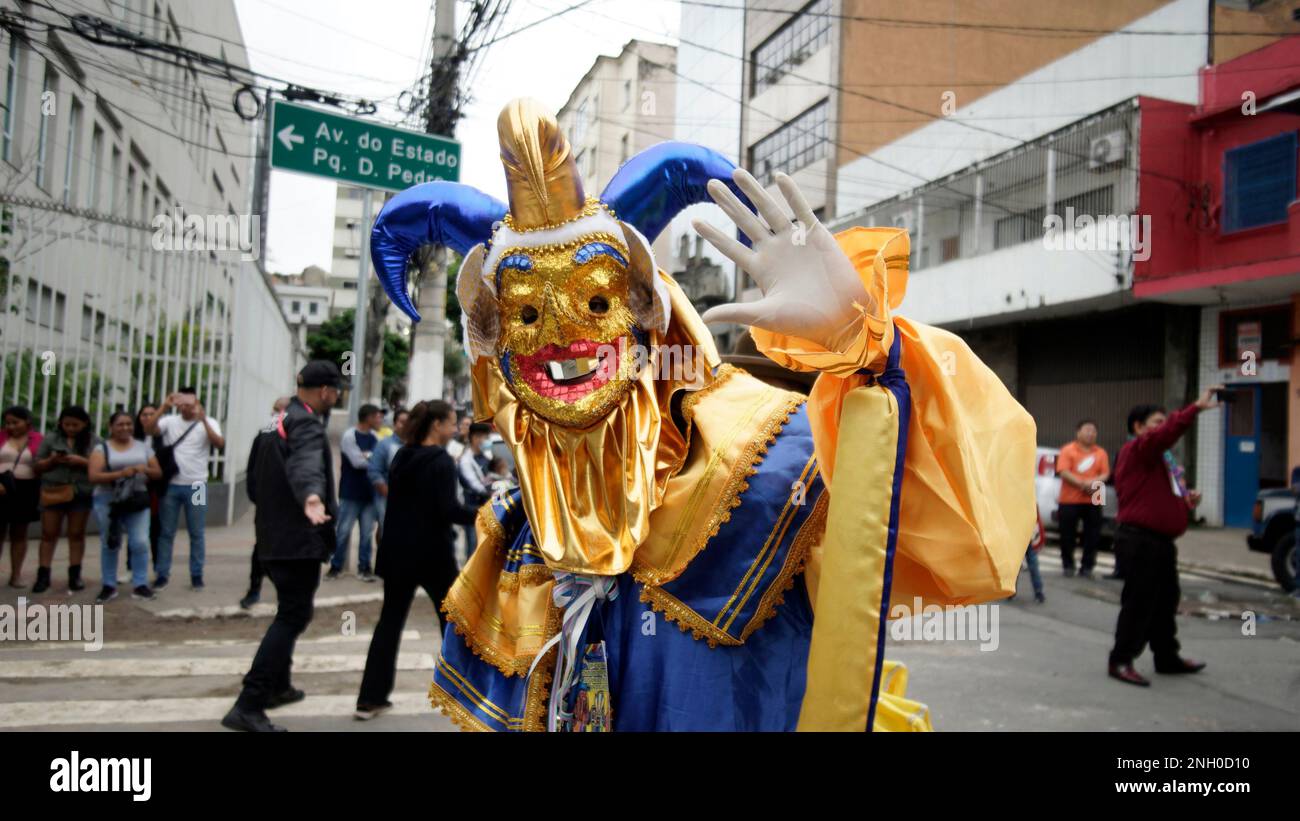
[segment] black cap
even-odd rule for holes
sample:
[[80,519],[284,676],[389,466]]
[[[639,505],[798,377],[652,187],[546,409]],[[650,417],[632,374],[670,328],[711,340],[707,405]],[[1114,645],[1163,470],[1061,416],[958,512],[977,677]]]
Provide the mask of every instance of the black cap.
[[328,386],[341,389],[350,387],[349,383],[345,381],[337,365],[329,360],[311,360],[299,371],[297,380],[298,386],[307,388],[314,387]]

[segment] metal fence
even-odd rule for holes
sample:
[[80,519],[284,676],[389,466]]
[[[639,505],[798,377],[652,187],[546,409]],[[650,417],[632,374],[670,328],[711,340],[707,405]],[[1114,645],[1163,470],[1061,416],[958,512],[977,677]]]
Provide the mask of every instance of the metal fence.
[[1128,101],[894,198],[875,203],[834,223],[834,231],[854,226],[894,225],[908,229],[912,239],[911,270],[919,270],[1040,239],[1045,235],[1044,218],[1049,213],[1064,217],[1069,207],[1075,215],[1106,216],[1132,214],[1137,204],[1137,166],[1138,109],[1134,100]]
[[292,387],[292,373],[298,358],[293,338],[272,294],[254,265],[230,251],[160,249],[151,225],[23,197],[0,195],[0,404],[28,406],[37,430],[51,432],[62,407],[78,404],[87,410],[96,433],[103,435],[109,415],[120,408],[133,414],[143,404],[156,403],[181,386],[195,386],[207,413],[226,427],[227,448],[213,453],[209,476],[218,481],[235,481],[227,462],[233,454],[239,471],[248,442],[267,416],[260,411],[256,420],[241,418]]

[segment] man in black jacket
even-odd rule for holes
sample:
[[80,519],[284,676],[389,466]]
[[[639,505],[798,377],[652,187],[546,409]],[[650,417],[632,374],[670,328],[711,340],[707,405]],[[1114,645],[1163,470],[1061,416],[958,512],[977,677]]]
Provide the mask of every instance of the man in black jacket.
[[333,520],[337,515],[332,457],[326,433],[327,412],[337,403],[343,380],[336,364],[315,359],[298,373],[298,393],[290,402],[273,435],[261,435],[250,459],[247,478],[250,497],[256,505],[255,528],[258,556],[277,593],[278,611],[259,647],[236,703],[221,722],[230,729],[258,732],[285,731],[269,720],[264,710],[302,700],[304,694],[290,685],[290,670],[295,641],[312,619],[314,594],[320,583],[321,564],[329,558],[335,544]]
[[404,428],[405,445],[397,452],[390,467],[386,516],[376,569],[384,584],[384,601],[371,643],[354,716],[361,721],[373,718],[391,708],[388,698],[394,686],[397,656],[404,626],[417,589],[422,586],[433,601],[442,628],[446,623],[440,607],[457,574],[451,524],[472,524],[478,511],[460,504],[457,494],[457,467],[445,447],[456,432],[455,410],[443,400],[420,402],[412,410]]

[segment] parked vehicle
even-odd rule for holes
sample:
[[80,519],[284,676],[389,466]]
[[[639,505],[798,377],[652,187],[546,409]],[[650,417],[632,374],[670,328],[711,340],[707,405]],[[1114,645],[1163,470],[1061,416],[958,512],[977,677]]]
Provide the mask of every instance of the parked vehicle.
[[[1056,464],[1060,449],[1040,446],[1037,450],[1037,464],[1035,480],[1036,497],[1039,517],[1047,531],[1057,534],[1059,540],[1059,493],[1062,480],[1056,472]],[[1105,489],[1099,549],[1110,550],[1113,542],[1118,508],[1116,495],[1113,486],[1108,484]]]
[[1253,532],[1246,536],[1249,550],[1271,554],[1271,567],[1275,578],[1285,591],[1294,591],[1298,582],[1295,574],[1296,562],[1295,517],[1296,491],[1289,488],[1273,488],[1259,491],[1252,512]]

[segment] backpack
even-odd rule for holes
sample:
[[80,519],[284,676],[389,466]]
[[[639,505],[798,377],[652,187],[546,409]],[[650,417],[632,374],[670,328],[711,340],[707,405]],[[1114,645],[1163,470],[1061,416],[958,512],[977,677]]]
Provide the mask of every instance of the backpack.
[[179,473],[179,468],[175,459],[175,449],[200,422],[196,421],[191,424],[173,444],[167,445],[163,444],[163,436],[155,436],[154,449],[156,458],[162,470],[162,482],[167,483]]

